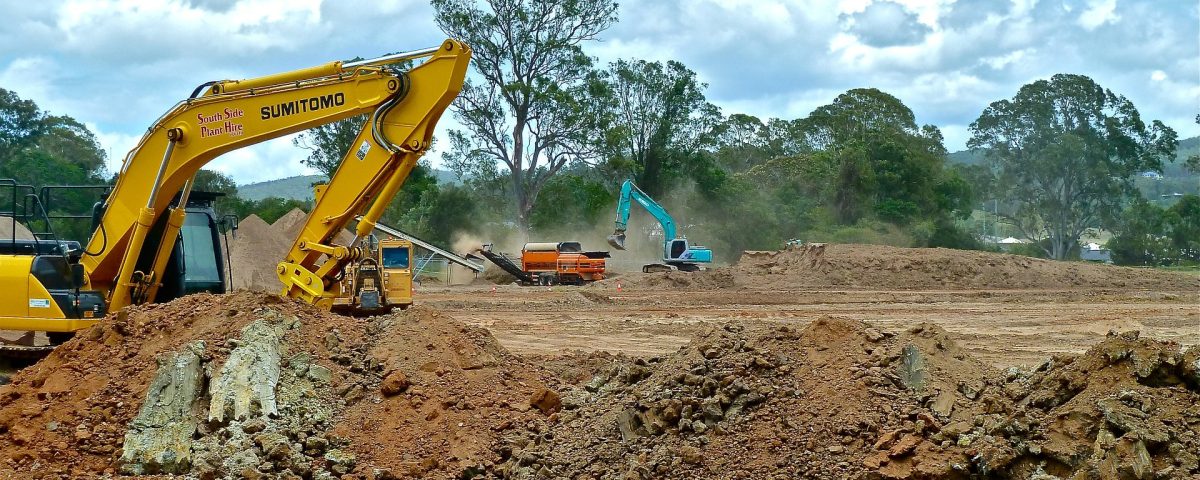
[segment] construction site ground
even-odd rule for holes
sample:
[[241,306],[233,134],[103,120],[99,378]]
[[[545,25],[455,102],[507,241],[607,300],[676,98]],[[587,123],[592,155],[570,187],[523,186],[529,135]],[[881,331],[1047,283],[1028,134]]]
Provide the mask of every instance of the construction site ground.
[[[270,293],[197,294],[165,304],[131,307],[80,333],[44,359],[0,380],[0,478],[252,478],[388,480],[401,478],[622,479],[683,478],[756,479],[1185,479],[1200,472],[1200,276],[978,252],[851,245],[812,245],[772,252],[746,252],[735,264],[697,273],[623,274],[582,287],[527,287],[481,280],[462,286],[421,285],[416,290],[417,305],[405,311],[368,318],[343,317]],[[267,278],[244,262],[240,275]]]
[[706,328],[733,320],[748,324],[801,326],[827,315],[858,320],[895,331],[927,321],[946,329],[961,347],[993,366],[1036,365],[1055,353],[1080,353],[1100,341],[1110,331],[1140,330],[1144,336],[1191,345],[1200,344],[1200,295],[1195,291],[1132,291],[1077,288],[1066,290],[879,290],[811,289],[790,291],[738,289],[684,290],[661,288],[616,287],[615,283],[599,287],[528,287],[483,285],[419,288],[420,302],[468,324],[485,327],[511,352],[526,355],[556,355],[569,350],[618,352],[634,356],[652,356],[673,352]]

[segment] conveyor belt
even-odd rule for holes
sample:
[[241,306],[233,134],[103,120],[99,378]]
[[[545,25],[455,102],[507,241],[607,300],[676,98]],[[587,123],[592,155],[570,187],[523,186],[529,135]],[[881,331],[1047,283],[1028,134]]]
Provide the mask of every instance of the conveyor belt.
[[530,283],[534,282],[533,277],[503,255],[498,253],[493,252],[485,248],[477,250],[477,252],[504,270],[523,282]]
[[[375,228],[380,231],[393,236],[406,240],[446,258],[452,262],[467,268],[477,273],[483,272],[483,265],[474,262],[464,257],[455,254],[400,230],[380,223],[376,223]],[[355,219],[361,221],[361,215]]]

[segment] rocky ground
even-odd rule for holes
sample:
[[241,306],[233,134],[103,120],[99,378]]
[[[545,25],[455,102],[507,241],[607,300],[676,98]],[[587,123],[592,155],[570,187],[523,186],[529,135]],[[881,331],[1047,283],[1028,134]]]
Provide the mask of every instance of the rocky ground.
[[[91,328],[0,386],[0,478],[105,478],[132,477],[358,479],[419,478],[845,478],[1179,479],[1200,477],[1200,307],[1187,277],[1168,277],[1161,288],[1113,287],[1101,294],[1082,290],[831,290],[811,292],[779,286],[748,286],[741,268],[791,265],[770,275],[786,279],[812,251],[773,254],[772,266],[744,263],[707,277],[625,275],[619,291],[615,283],[579,288],[460,287],[419,290],[422,306],[371,319],[342,317],[269,294],[196,295],[167,304],[130,308]],[[1112,277],[1136,286],[1153,283],[1123,271]],[[723,275],[733,282],[696,286]]]

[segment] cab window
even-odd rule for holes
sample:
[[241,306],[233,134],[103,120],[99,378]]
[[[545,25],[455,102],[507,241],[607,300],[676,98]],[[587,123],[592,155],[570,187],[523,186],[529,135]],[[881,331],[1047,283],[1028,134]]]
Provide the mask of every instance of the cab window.
[[409,247],[389,247],[382,249],[382,259],[384,268],[399,268],[404,269],[409,268]]

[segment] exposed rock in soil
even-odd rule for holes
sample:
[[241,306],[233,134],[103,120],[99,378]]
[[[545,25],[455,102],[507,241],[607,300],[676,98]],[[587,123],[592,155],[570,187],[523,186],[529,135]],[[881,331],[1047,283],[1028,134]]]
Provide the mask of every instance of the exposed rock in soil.
[[178,474],[201,478],[827,478],[1174,479],[1200,476],[1200,348],[1141,338],[1136,332],[1113,334],[1082,355],[1057,356],[1035,368],[998,371],[969,356],[938,326],[923,324],[892,333],[852,319],[821,318],[805,326],[746,327],[735,322],[714,327],[671,355],[644,360],[595,352],[533,361],[510,355],[486,330],[461,324],[426,307],[370,319],[341,317],[271,295],[241,293],[223,296],[197,295],[166,304],[128,309],[83,332],[0,388],[0,478],[109,478],[122,474]]

